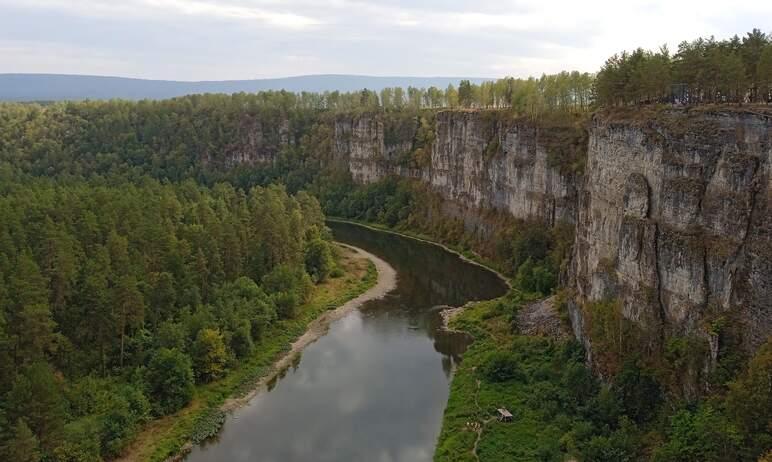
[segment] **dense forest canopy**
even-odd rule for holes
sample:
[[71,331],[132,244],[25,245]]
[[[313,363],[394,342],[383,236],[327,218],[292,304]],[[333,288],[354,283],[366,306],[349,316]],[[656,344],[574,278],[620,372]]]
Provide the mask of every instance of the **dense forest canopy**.
[[[597,107],[649,103],[769,102],[772,89],[772,38],[756,29],[742,38],[685,41],[676,52],[636,50],[611,57],[597,75],[575,72],[474,84],[466,80],[446,88],[386,88],[381,91],[306,93],[272,92],[226,95],[196,95],[161,101],[102,101],[48,104],[0,104],[0,397],[0,459],[18,461],[96,461],[117,456],[145,422],[186,406],[197,384],[215,381],[256,348],[267,329],[292,317],[313,286],[336,270],[322,212],[423,232],[461,247],[471,241],[460,221],[441,219],[438,198],[415,184],[391,179],[369,186],[356,186],[349,176],[323,168],[333,140],[330,122],[337,115],[375,111],[384,115],[386,138],[407,127],[416,127],[414,143],[417,167],[432,144],[434,111],[445,108],[500,108],[504,114],[543,120],[556,113],[578,119]],[[769,390],[764,381],[770,366],[769,347],[764,347],[746,375],[738,376],[745,358],[731,357],[716,390],[730,392],[729,405],[721,397],[707,404],[665,402],[653,372],[620,363],[620,382],[605,388],[591,378],[575,358],[570,361],[574,377],[560,375],[561,389],[546,388],[545,395],[563,393],[580,381],[587,386],[581,402],[573,396],[569,418],[578,422],[570,440],[592,461],[639,454],[657,444],[642,441],[644,430],[661,439],[657,461],[750,459],[770,444],[769,428],[756,421],[769,415]],[[514,279],[517,290],[533,295],[553,294],[574,240],[570,228],[507,222],[491,242],[489,257]],[[263,145],[275,150],[268,162],[240,165],[227,160],[256,131]],[[716,427],[715,440],[725,446],[714,451],[689,446],[693,435],[704,437],[706,427]],[[630,385],[642,377],[652,386],[653,405]],[[608,315],[598,325],[619,335],[619,320]],[[675,360],[688,360],[689,344],[673,345]],[[496,383],[517,377],[498,377],[495,371],[489,374]],[[497,359],[506,368],[510,359]]]
[[18,177],[3,172],[0,215],[0,389],[4,397],[0,423],[3,460],[37,460],[35,453],[49,460],[96,460],[117,455],[140,425],[153,417],[176,411],[190,400],[194,383],[219,379],[230,365],[249,354],[269,326],[281,319],[292,318],[314,282],[328,277],[333,263],[318,201],[304,192],[291,197],[279,186],[241,191],[223,183],[207,189],[190,181],[164,185],[148,178],[139,182],[59,181]]
[[595,82],[597,103],[601,105],[635,104],[646,102],[675,102],[686,104],[729,102],[772,102],[772,36],[755,29],[742,38],[735,36],[730,39],[718,41],[712,37],[682,42],[673,56],[665,46],[654,52],[640,49],[615,55],[608,60],[598,74]]

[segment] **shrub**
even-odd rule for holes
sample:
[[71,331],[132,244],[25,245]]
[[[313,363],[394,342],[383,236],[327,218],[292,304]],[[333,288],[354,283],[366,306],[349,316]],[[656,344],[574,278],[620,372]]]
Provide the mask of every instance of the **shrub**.
[[519,268],[517,273],[516,282],[517,286],[528,292],[537,293],[544,295],[549,294],[555,286],[557,279],[553,271],[546,262],[539,264],[535,264],[529,257]]
[[307,243],[305,251],[305,264],[306,272],[317,282],[326,280],[335,265],[329,243],[320,238],[316,238]]
[[213,329],[202,329],[198,334],[193,347],[194,360],[196,376],[200,381],[207,382],[220,378],[224,375],[228,359],[228,355],[222,335],[219,330]]
[[739,432],[721,413],[709,406],[702,406],[697,411],[682,410],[672,417],[668,431],[668,441],[656,450],[653,458],[655,462],[673,462],[687,460],[698,460],[708,462],[731,461],[740,460],[742,438]]
[[520,367],[515,356],[510,352],[505,352],[499,351],[493,353],[483,368],[482,372],[484,377],[490,382],[503,382],[511,380],[525,381],[525,376]]
[[212,408],[207,411],[198,417],[195,422],[191,433],[190,440],[195,444],[199,444],[207,440],[216,436],[226,419],[226,415],[225,412],[218,408]]
[[153,401],[153,407],[156,414],[163,415],[172,413],[183,407],[192,399],[194,387],[193,371],[190,358],[179,350],[162,348],[157,352],[148,365],[146,376],[146,381],[149,395]]

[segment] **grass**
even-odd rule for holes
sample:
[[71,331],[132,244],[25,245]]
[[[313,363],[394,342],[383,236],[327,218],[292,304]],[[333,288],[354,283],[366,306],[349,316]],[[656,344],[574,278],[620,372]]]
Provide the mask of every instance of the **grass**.
[[325,311],[336,308],[374,286],[377,281],[377,272],[371,261],[343,259],[344,276],[331,279],[316,286],[309,301],[300,308],[296,318],[277,322],[265,334],[251,356],[229,372],[223,379],[207,384],[197,385],[192,403],[175,414],[155,420],[143,429],[120,460],[127,461],[161,461],[180,452],[184,445],[190,441],[200,441],[215,434],[224,421],[220,408],[227,398],[243,395],[250,391],[258,380],[270,372],[274,363],[289,350],[291,343],[306,331],[309,324]]
[[[510,320],[518,306],[528,300],[514,299],[506,296],[496,300],[476,303],[451,322],[452,328],[469,332],[476,339],[463,356],[463,360],[454,375],[441,431],[434,458],[434,462],[518,461],[562,460],[565,452],[560,443],[562,436],[571,431],[576,423],[574,419],[564,414],[557,400],[550,396],[561,394],[561,370],[565,363],[565,343],[544,338],[522,336],[513,333]],[[483,372],[490,357],[497,352],[507,352],[515,357],[524,377],[496,383],[488,380]],[[514,416],[513,423],[499,423],[495,418],[496,408],[506,407]]]

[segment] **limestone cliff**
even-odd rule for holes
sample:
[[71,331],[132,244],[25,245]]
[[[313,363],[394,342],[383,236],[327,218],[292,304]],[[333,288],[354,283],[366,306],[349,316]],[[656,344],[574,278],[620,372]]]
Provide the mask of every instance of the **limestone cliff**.
[[772,121],[769,116],[738,110],[710,110],[690,111],[674,109],[661,111],[595,114],[587,128],[586,163],[583,174],[551,160],[551,151],[575,140],[570,136],[556,136],[556,128],[494,116],[484,111],[444,111],[436,114],[430,156],[424,166],[403,162],[416,147],[410,129],[397,136],[387,134],[382,120],[372,115],[339,118],[335,122],[335,156],[345,162],[356,182],[368,183],[393,174],[421,179],[444,198],[471,211],[501,210],[521,219],[538,219],[550,225],[562,220],[576,225],[576,238],[568,284],[577,296],[570,313],[576,336],[590,346],[582,306],[589,302],[606,299],[620,300],[624,316],[643,330],[652,350],[662,346],[667,337],[688,335],[702,338],[710,345],[712,361],[721,347],[715,324],[723,320],[740,326],[745,347],[753,351],[772,331],[772,179],[771,142]]
[[290,121],[286,118],[268,121],[250,117],[245,117],[236,125],[234,135],[222,146],[214,146],[213,149],[200,154],[201,160],[204,165],[217,168],[231,168],[239,166],[264,166],[274,163],[282,149],[296,142],[295,138],[291,134]]
[[425,165],[411,165],[403,161],[415,149],[413,137],[415,131],[404,130],[396,136],[385,136],[383,122],[371,115],[339,119],[335,123],[335,146],[337,158],[348,159],[348,166],[355,181],[366,183],[376,181],[392,174],[422,179],[445,198],[465,208],[477,210],[502,210],[519,219],[538,219],[550,224],[560,221],[574,222],[576,215],[578,175],[572,172],[562,173],[559,168],[548,164],[548,146],[541,140],[549,135],[549,129],[543,129],[533,124],[502,119],[493,111],[443,111],[436,114],[434,121],[434,140],[428,148],[430,155]]
[[[580,302],[611,298],[621,299],[624,316],[636,322],[654,343],[673,335],[696,335],[707,339],[714,361],[719,347],[715,321],[724,318],[739,326],[744,343],[752,350],[772,333],[772,187],[772,119],[768,116],[740,111],[696,111],[672,110],[646,115],[624,117],[596,114],[592,120],[585,182],[580,196],[573,261],[573,282]],[[571,315],[577,335],[585,340],[583,311],[576,305]]]
[[[563,278],[576,296],[569,313],[576,336],[589,346],[587,303],[611,298],[620,302],[624,316],[640,328],[651,352],[661,347],[670,336],[697,336],[711,347],[707,369],[721,347],[718,325],[725,322],[737,327],[746,348],[753,351],[772,331],[772,117],[737,108],[728,110],[708,109],[629,110],[594,114],[588,125],[563,126],[512,119],[496,111],[442,111],[426,116],[375,113],[336,115],[320,121],[329,135],[329,157],[337,166],[349,170],[355,181],[368,184],[390,175],[416,178],[428,185],[451,205],[446,212],[462,216],[473,227],[480,225],[474,219],[489,210],[504,212],[516,218],[538,220],[550,226],[562,221],[576,225],[575,242],[569,273]],[[225,156],[227,164],[272,162],[283,147],[297,142],[296,128],[284,121],[272,131],[255,121],[245,125],[240,141]]]

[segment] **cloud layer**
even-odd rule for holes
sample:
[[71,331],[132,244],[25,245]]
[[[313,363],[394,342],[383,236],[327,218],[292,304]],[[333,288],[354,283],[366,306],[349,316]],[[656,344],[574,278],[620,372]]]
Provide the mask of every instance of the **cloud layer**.
[[36,72],[92,74],[187,80],[237,79],[323,73],[432,76],[441,75],[488,76],[525,76],[571,69],[594,71],[614,52],[639,46],[654,48],[666,42],[673,50],[681,40],[712,35],[721,38],[772,25],[772,2],[737,0],[730,4],[713,0],[632,0],[621,2],[606,0],[508,0],[501,1],[415,0],[122,0],[0,0],[0,72]]

